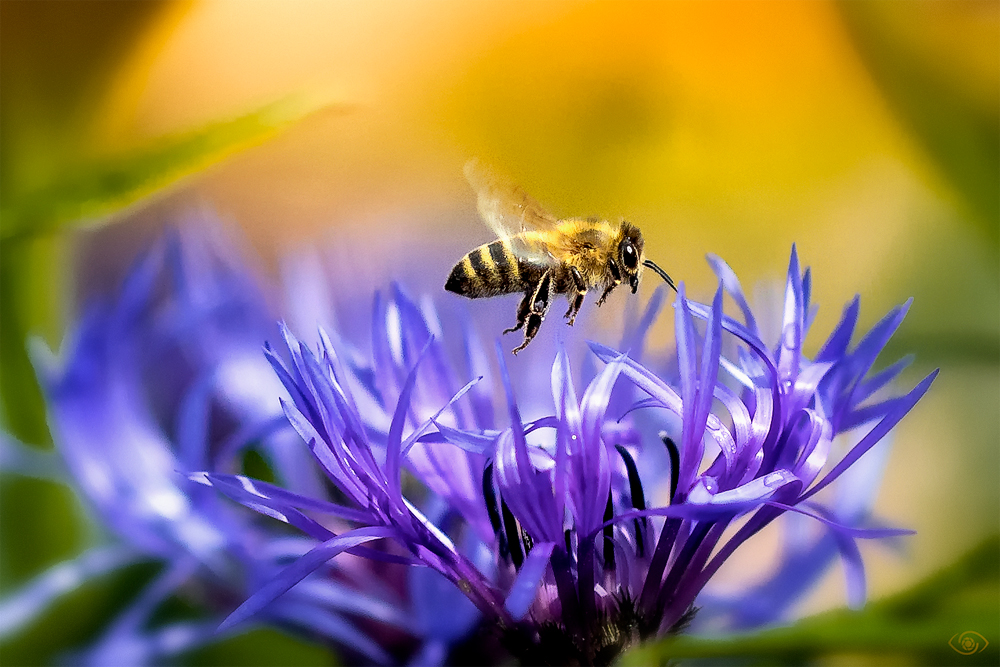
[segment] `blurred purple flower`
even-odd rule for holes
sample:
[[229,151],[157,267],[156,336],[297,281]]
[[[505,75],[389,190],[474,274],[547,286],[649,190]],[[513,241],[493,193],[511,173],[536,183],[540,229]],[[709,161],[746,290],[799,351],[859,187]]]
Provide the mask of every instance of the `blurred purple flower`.
[[[630,356],[594,343],[591,348],[605,364],[578,398],[565,350],[558,350],[549,376],[554,413],[525,423],[501,353],[499,378],[504,389],[508,428],[494,424],[490,382],[462,384],[448,362],[449,351],[462,353],[471,378],[489,375],[485,356],[468,329],[460,345],[444,347],[431,307],[420,309],[397,289],[388,300],[376,299],[371,364],[334,333],[320,332],[315,352],[283,328],[284,350],[267,353],[291,399],[281,401],[286,415],[340,495],[337,503],[235,476],[206,473],[191,476],[250,507],[301,528],[323,542],[263,586],[225,621],[226,629],[263,611],[317,568],[347,550],[360,555],[360,546],[380,542],[385,548],[367,554],[390,554],[440,573],[462,591],[499,634],[506,647],[527,664],[608,663],[632,642],[678,630],[691,618],[697,596],[722,563],[743,543],[786,511],[811,517],[825,526],[848,567],[849,600],[858,604],[864,595],[863,567],[855,540],[904,534],[910,531],[840,524],[834,511],[811,500],[885,436],[927,390],[936,372],[904,396],[874,400],[903,365],[869,375],[876,357],[901,320],[906,308],[896,309],[849,351],[857,314],[857,299],[814,360],[804,358],[801,345],[811,320],[809,271],[801,275],[793,248],[779,343],[772,351],[763,342],[735,275],[718,259],[711,260],[723,283],[710,306],[687,300],[682,286],[675,305],[679,391]],[[608,412],[620,377],[648,396],[633,408],[666,408],[680,419],[679,445],[663,437],[671,463],[668,505],[648,507],[637,461],[647,453],[642,432]],[[829,461],[832,437],[854,427],[874,424],[839,462]],[[723,285],[743,312],[744,324],[722,314]],[[310,517],[316,514],[339,518],[346,529],[334,534]],[[639,344],[654,311],[649,309],[625,349]],[[724,330],[736,341],[736,362],[722,355]],[[535,383],[523,399],[537,405],[540,393]],[[712,413],[714,399],[727,409],[722,418]],[[695,317],[705,320],[705,334],[699,334]]]
[[[311,540],[274,531],[274,522],[263,522],[186,479],[183,473],[207,469],[237,473],[248,446],[256,446],[280,482],[315,493],[322,488],[313,463],[282,415],[277,398],[284,392],[260,351],[261,343],[275,328],[255,278],[232,251],[231,240],[211,221],[171,235],[138,261],[115,300],[91,303],[57,359],[36,343],[34,352],[62,470],[32,448],[4,440],[4,459],[35,475],[61,478],[71,485],[93,510],[97,522],[111,532],[111,540],[45,572],[0,603],[0,634],[8,636],[35,619],[54,599],[92,578],[135,562],[162,563],[162,572],[121,611],[93,644],[70,659],[87,664],[143,664],[166,660],[221,637],[216,633],[220,620],[250,593],[309,550]],[[398,593],[367,576],[346,577],[340,568],[325,567],[260,616],[260,621],[335,644],[367,662],[393,663],[391,652],[368,632],[370,627],[388,628],[405,635],[420,635],[406,590]],[[154,624],[152,616],[165,600],[178,593],[198,601],[208,614],[192,619]]]

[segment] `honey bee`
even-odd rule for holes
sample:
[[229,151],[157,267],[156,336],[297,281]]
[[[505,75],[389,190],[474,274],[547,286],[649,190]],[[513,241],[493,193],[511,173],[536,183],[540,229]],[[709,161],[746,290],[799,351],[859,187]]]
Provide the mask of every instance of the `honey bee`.
[[516,325],[503,331],[504,335],[524,328],[524,340],[512,353],[522,351],[536,335],[546,315],[553,295],[565,295],[570,305],[564,316],[571,327],[588,291],[602,291],[596,305],[601,306],[612,291],[625,281],[636,294],[643,267],[649,267],[676,291],[674,282],[665,271],[644,256],[644,243],[641,231],[628,221],[611,222],[597,219],[556,219],[525,193],[473,160],[466,165],[465,175],[477,194],[477,209],[484,222],[497,234],[498,238],[471,251],[454,266],[445,285],[446,290],[474,299],[524,292],[518,308]]

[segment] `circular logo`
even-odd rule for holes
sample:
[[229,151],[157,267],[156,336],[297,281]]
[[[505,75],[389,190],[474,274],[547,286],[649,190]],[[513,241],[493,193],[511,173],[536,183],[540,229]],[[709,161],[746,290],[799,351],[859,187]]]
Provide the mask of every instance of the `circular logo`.
[[948,644],[958,653],[964,655],[972,655],[981,652],[987,648],[989,642],[980,633],[973,631],[966,631],[953,636]]

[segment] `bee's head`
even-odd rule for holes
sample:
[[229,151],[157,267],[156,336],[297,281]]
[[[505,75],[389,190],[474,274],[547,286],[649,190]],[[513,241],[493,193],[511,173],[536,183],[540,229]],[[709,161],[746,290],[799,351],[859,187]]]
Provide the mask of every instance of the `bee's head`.
[[643,255],[643,238],[640,230],[629,222],[623,220],[621,231],[621,239],[618,246],[618,261],[622,268],[623,280],[627,281],[633,294],[637,291]]

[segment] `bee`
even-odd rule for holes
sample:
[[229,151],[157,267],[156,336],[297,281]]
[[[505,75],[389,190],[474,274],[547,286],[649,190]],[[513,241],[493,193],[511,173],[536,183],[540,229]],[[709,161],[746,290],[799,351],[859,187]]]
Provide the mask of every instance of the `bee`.
[[570,305],[564,316],[571,327],[588,291],[601,291],[596,305],[602,305],[614,289],[624,282],[636,293],[643,267],[650,268],[676,291],[674,282],[665,271],[644,256],[644,241],[640,229],[626,221],[611,222],[597,219],[556,219],[519,188],[500,178],[474,160],[465,165],[466,178],[477,193],[477,207],[482,220],[499,236],[496,240],[473,249],[454,266],[445,284],[445,290],[470,298],[484,298],[514,293],[523,293],[517,312],[516,325],[503,331],[504,335],[524,329],[524,340],[512,353],[522,351],[536,335],[548,311],[553,295],[565,295]]

